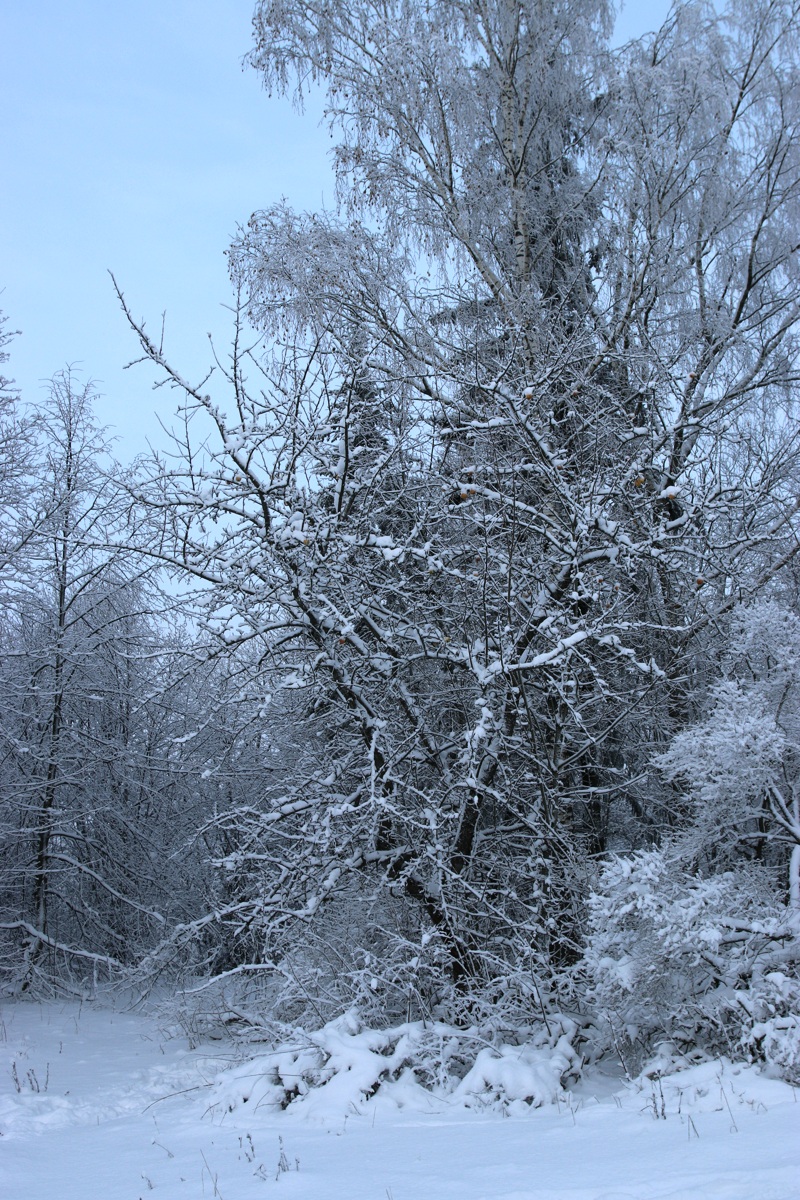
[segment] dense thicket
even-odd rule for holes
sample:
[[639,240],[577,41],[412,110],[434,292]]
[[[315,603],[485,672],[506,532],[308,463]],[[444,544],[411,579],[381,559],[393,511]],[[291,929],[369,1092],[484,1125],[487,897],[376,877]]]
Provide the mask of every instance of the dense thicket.
[[153,969],[181,947],[225,943],[211,980],[256,980],[259,1002],[282,1020],[320,1020],[353,1005],[380,1023],[411,1016],[523,1025],[564,1005],[594,1022],[598,1043],[669,1036],[682,1043],[764,1048],[767,1016],[793,1029],[800,828],[795,787],[795,638],[798,466],[798,8],[788,0],[676,5],[660,31],[612,54],[610,9],[600,0],[476,0],[430,5],[413,0],[259,0],[250,62],[272,90],[323,89],[335,145],[339,209],[301,215],[282,205],[254,214],[229,251],[238,312],[231,357],[198,387],[182,377],[125,307],[146,354],[184,394],[187,418],[171,459],[144,464],[130,486],[150,555],[195,579],[196,626],[227,662],[269,738],[270,757],[205,817],[204,832],[231,899],[169,929],[148,960]]
[[[254,709],[231,676],[229,665],[217,663],[191,635],[177,595],[156,575],[141,532],[132,527],[128,475],[113,459],[92,415],[92,389],[68,372],[55,377],[45,403],[19,411],[10,395],[6,415],[9,431],[8,478],[13,480],[13,502],[6,510],[3,616],[0,626],[0,981],[11,988],[85,987],[88,980],[123,978],[178,925],[224,899],[229,890],[210,881],[207,860],[220,846],[204,829],[215,808],[251,791],[263,734],[252,727]],[[181,968],[218,956],[219,948],[196,939]]]

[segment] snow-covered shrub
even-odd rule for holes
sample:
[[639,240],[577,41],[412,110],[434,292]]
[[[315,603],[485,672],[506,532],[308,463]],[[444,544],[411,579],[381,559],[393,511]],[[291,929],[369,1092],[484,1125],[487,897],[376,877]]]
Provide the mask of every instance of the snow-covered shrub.
[[782,768],[787,749],[787,738],[777,719],[774,707],[761,689],[730,678],[714,689],[707,718],[677,735],[666,753],[657,756],[653,763],[681,790],[689,804],[688,819],[678,838],[683,858],[692,857],[717,870],[751,857],[756,849],[763,856],[768,849],[771,860],[781,857],[770,844],[775,840],[770,808],[775,790],[781,787]]
[[[444,951],[441,940],[427,931],[403,929],[402,918],[389,910],[391,897],[382,897],[380,905],[363,898],[352,888],[333,898],[300,940],[271,961],[240,964],[209,977],[188,980],[168,1005],[169,1019],[176,1020],[195,1041],[227,1035],[245,1038],[269,1036],[278,1028],[315,1028],[354,1008],[366,1024],[378,1028],[420,1018],[431,1020],[441,1016],[437,1009],[442,990],[434,987]],[[532,1012],[532,1001],[526,1000],[526,1012]],[[494,1015],[502,1020],[503,1010]],[[444,1004],[450,1013],[454,1005]]]
[[774,882],[766,870],[742,869],[704,877],[686,865],[674,851],[658,849],[612,859],[605,865],[589,903],[589,929],[584,964],[589,976],[589,994],[609,1046],[615,1046],[629,1071],[636,1071],[658,1043],[668,1041],[678,1054],[743,1056],[767,1062],[790,1078],[798,1071],[800,987],[788,974],[798,955],[798,941],[789,909],[774,900]]
[[733,617],[730,641],[721,663],[725,678],[712,690],[705,718],[677,734],[667,751],[653,760],[671,784],[682,793],[688,811],[680,832],[673,840],[683,859],[702,869],[723,870],[747,860],[769,867],[782,866],[788,877],[787,899],[793,909],[800,911],[800,794],[797,787],[800,768],[800,619],[775,603],[763,603],[739,610]]
[[480,1028],[485,1033],[504,1028],[523,1028],[560,1010],[562,999],[549,976],[536,970],[539,963],[533,946],[503,973],[465,989],[448,977],[452,952],[445,936],[434,927],[412,922],[399,899],[386,891],[375,896],[351,883],[329,898],[320,912],[285,946],[276,937],[270,945],[269,911],[255,928],[263,949],[260,963],[237,963],[212,975],[188,979],[168,1007],[167,1020],[177,1020],[195,1042],[228,1034],[246,1039],[277,1028],[319,1028],[347,1011],[354,1010],[366,1026],[378,1029],[419,1020]]
[[584,963],[590,978],[589,994],[621,1056],[648,1054],[657,1041],[667,1039],[679,1052],[742,1055],[767,1063],[790,1079],[800,1071],[800,940],[800,819],[798,777],[800,766],[800,619],[772,602],[741,609],[733,615],[729,641],[720,662],[723,679],[711,690],[704,718],[680,732],[654,763],[674,789],[674,829],[663,847],[606,862],[589,903],[589,928]]
[[748,992],[737,997],[738,1001],[747,1012],[753,1023],[743,1038],[743,1044],[753,1059],[766,1062],[776,1069],[779,1074],[794,1084],[800,1084],[800,981],[776,970],[757,977]]
[[565,1016],[520,1033],[520,1040],[508,1041],[477,1028],[461,1029],[442,1023],[408,1022],[389,1029],[369,1028],[352,1010],[316,1031],[295,1031],[266,1054],[262,1054],[225,1073],[216,1083],[211,1108],[231,1111],[245,1104],[277,1110],[288,1109],[318,1121],[339,1121],[377,1097],[394,1107],[429,1110],[439,1101],[468,1108],[525,1109],[551,1103],[561,1095],[564,1082],[580,1070],[580,1059],[573,1045],[577,1031],[576,1023]]

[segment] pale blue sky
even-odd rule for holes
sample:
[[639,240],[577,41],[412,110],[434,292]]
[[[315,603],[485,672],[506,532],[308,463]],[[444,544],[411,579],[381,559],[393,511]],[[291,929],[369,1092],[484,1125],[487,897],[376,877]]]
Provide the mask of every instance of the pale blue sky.
[[[197,376],[209,359],[207,331],[223,346],[227,338],[229,293],[224,252],[240,221],[283,196],[296,208],[317,208],[333,199],[328,134],[317,126],[318,113],[296,114],[288,102],[266,97],[255,74],[239,65],[249,46],[253,0],[0,0],[2,183],[0,191],[0,306],[23,335],[14,342],[9,368],[27,398],[34,398],[44,380],[67,363],[78,364],[104,394],[97,415],[118,430],[125,459],[143,448],[148,434],[159,440],[154,409],[168,422],[178,397],[150,391],[151,372],[121,369],[136,353],[136,345],[120,313],[106,271],[113,269],[132,307],[155,331],[166,309],[167,349],[185,374]],[[660,22],[668,7],[666,0],[630,0],[617,29],[620,42]]]

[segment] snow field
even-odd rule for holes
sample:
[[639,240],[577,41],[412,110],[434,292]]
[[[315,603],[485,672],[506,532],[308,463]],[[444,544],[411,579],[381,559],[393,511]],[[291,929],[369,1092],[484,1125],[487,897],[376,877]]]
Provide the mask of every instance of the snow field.
[[540,1109],[512,1102],[510,1116],[464,1108],[463,1097],[444,1099],[409,1084],[363,1100],[354,1062],[334,1077],[336,1088],[319,1087],[281,1112],[272,1107],[264,1082],[267,1055],[244,1064],[226,1041],[190,1048],[183,1037],[168,1038],[151,1017],[75,1004],[6,1003],[0,1009],[0,1196],[5,1200],[195,1200],[264,1200],[272,1195],[289,1200],[668,1200],[800,1200],[800,1100],[791,1086],[724,1060],[632,1085],[598,1074]]

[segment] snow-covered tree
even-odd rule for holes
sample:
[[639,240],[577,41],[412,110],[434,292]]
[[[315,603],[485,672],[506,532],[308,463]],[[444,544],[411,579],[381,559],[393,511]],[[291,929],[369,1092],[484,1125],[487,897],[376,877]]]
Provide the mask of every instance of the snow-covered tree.
[[19,412],[19,393],[12,380],[3,373],[2,367],[10,358],[9,346],[16,334],[7,329],[8,319],[0,310],[0,580],[0,595],[7,595],[23,566],[21,552],[30,533],[30,525],[23,516],[30,490],[31,434]]
[[208,896],[198,864],[208,851],[197,846],[197,834],[214,802],[204,791],[196,751],[207,740],[200,736],[213,689],[205,670],[206,695],[187,640],[153,574],[152,562],[119,547],[127,530],[126,494],[119,486],[123,475],[92,415],[93,389],[66,371],[53,379],[48,400],[24,412],[30,453],[18,516],[23,538],[5,577],[7,593],[0,630],[0,973],[6,986],[77,985],[129,965],[164,937],[165,928],[192,917]]
[[795,8],[784,0],[751,0],[718,15],[704,4],[677,5],[660,32],[613,54],[606,47],[611,12],[601,0],[472,0],[443,5],[359,0],[260,0],[251,62],[271,89],[325,88],[338,172],[339,210],[309,216],[279,206],[254,215],[230,251],[238,314],[231,358],[197,386],[181,377],[129,311],[145,354],[187,398],[179,452],[141,485],[157,553],[203,581],[207,624],[229,648],[249,644],[265,690],[297,692],[297,760],[241,817],[244,839],[228,866],[250,878],[248,927],[264,970],[286,975],[316,937],[331,947],[332,1008],[369,991],[386,1011],[529,1010],[542,985],[577,956],[590,858],[613,844],[646,840],[672,818],[641,783],[648,758],[692,717],[692,691],[706,686],[716,618],[766,585],[796,554],[797,441],[791,389],[797,384],[797,206],[800,195]]

